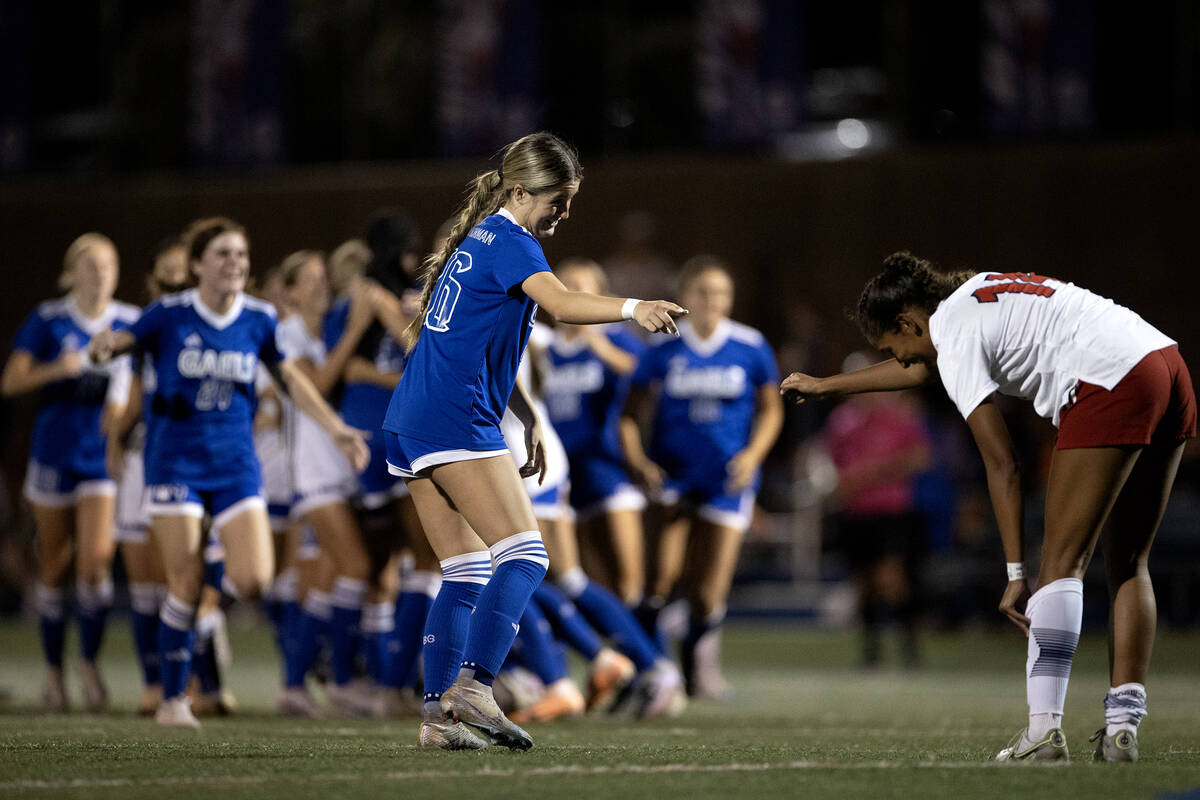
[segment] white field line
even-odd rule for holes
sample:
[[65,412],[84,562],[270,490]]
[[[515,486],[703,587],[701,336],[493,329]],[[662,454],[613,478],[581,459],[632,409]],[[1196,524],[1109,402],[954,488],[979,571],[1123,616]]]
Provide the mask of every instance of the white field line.
[[[0,790],[50,790],[125,787],[173,786],[264,785],[279,783],[294,784],[315,782],[334,783],[377,781],[438,780],[456,778],[513,778],[520,779],[540,777],[609,775],[697,774],[807,770],[880,770],[910,768],[956,769],[1009,768],[1013,766],[997,762],[920,761],[884,761],[845,763],[801,760],[772,763],[760,763],[627,765],[564,765],[524,768],[504,768],[484,767],[472,770],[419,770],[370,774],[314,774],[302,776],[206,776],[127,779],[20,780],[0,782]],[[1066,762],[1048,762],[1042,766],[1066,766]]]

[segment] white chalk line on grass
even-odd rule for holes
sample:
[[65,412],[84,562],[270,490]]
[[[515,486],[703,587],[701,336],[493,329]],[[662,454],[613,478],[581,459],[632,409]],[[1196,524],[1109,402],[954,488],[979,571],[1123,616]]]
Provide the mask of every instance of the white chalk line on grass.
[[[314,782],[333,783],[375,781],[436,780],[454,778],[515,778],[616,775],[697,774],[782,771],[819,769],[828,770],[879,770],[909,768],[944,769],[1012,768],[1011,765],[993,762],[919,761],[881,761],[850,763],[799,760],[783,762],[704,764],[681,763],[650,765],[563,765],[523,768],[482,767],[472,770],[430,770],[390,771],[372,774],[313,774],[302,776],[205,776],[126,779],[21,780],[0,782],[0,790],[46,790],[164,786],[195,786],[293,784]],[[1066,766],[1066,762],[1048,762],[1038,767]]]

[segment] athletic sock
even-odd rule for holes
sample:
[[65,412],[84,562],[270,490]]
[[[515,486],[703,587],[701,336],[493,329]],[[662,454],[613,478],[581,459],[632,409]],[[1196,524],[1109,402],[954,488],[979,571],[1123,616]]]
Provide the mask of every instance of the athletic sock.
[[472,623],[472,615],[492,575],[491,554],[487,551],[476,551],[452,557],[441,561],[443,577],[440,589],[429,610],[423,638],[423,653],[425,670],[424,695],[427,712],[453,682],[461,661]]
[[285,652],[285,684],[287,688],[304,688],[307,672],[313,667],[319,651],[322,632],[332,617],[329,594],[321,590],[311,589],[306,595],[303,605],[297,608],[292,624],[295,637],[291,650]]
[[196,622],[193,649],[192,672],[196,677],[201,694],[211,695],[220,692],[222,685],[214,638],[215,629],[218,622],[218,612],[212,612],[201,617]]
[[76,601],[82,660],[93,663],[98,656],[105,630],[108,612],[113,602],[113,582],[107,577],[95,585],[89,584],[81,581],[76,583]]
[[639,671],[649,669],[663,655],[632,613],[613,593],[591,581],[581,569],[577,567],[568,572],[559,579],[558,584],[565,594],[572,599],[588,621],[601,633],[610,637],[615,645],[632,660]]
[[554,638],[551,626],[536,602],[529,602],[522,616],[514,645],[520,641],[521,661],[531,671],[547,686],[568,675],[568,666],[565,654]]
[[707,617],[690,617],[687,633],[680,644],[680,666],[688,686],[689,694],[695,694],[696,688],[697,669],[702,668],[706,661],[712,664],[720,659],[717,651],[719,637],[726,610],[722,607]]
[[164,701],[183,697],[190,672],[195,635],[194,630],[195,606],[168,594],[162,605],[158,633],[160,671]]
[[1112,736],[1123,729],[1135,733],[1141,721],[1148,714],[1146,689],[1143,684],[1130,682],[1110,688],[1105,697],[1104,703],[1107,735]]
[[392,664],[393,675],[389,679],[389,684],[397,688],[413,685],[416,681],[423,636],[432,604],[440,589],[442,578],[440,574],[425,570],[410,570],[402,576],[401,591],[396,601],[394,631],[392,641],[395,654]]
[[60,669],[63,665],[63,656],[65,644],[65,622],[64,593],[61,588],[52,588],[38,582],[35,591],[35,600],[39,618],[40,633],[45,661],[49,666]]
[[666,635],[659,624],[659,617],[666,605],[666,598],[659,596],[648,596],[643,598],[633,612],[635,617],[645,633],[652,639],[659,651],[665,653],[667,649],[667,640]]
[[360,627],[362,637],[367,676],[375,685],[392,687],[390,682],[394,673],[393,663],[395,656],[394,643],[395,605],[390,601],[364,603]]
[[600,636],[580,613],[573,602],[555,586],[543,580],[534,591],[533,601],[538,605],[557,636],[589,662],[596,658],[604,646]]
[[332,613],[332,621],[329,630],[333,677],[334,683],[340,686],[347,684],[353,678],[358,628],[362,613],[363,603],[367,587],[364,581],[342,576],[338,576],[335,581],[331,597]]
[[293,567],[281,572],[273,581],[264,599],[268,614],[274,626],[276,642],[282,659],[286,660],[289,644],[287,640],[292,634],[288,627],[289,622],[294,619],[294,615],[289,616],[289,606],[296,606],[299,579],[298,570]]
[[1052,729],[1060,726],[1074,653],[1077,646],[1082,621],[1082,582],[1074,577],[1055,581],[1039,589],[1027,602],[1026,613],[1030,620],[1027,667],[1027,697],[1030,717],[1029,736],[1035,740],[1042,738]]
[[131,583],[129,587],[131,606],[131,622],[133,642],[145,685],[156,685],[160,683],[157,634],[161,601],[161,584],[147,583]]
[[501,666],[519,629],[519,621],[535,589],[545,576],[549,562],[539,531],[527,531],[512,535],[490,547],[494,575],[480,596],[463,653],[462,669],[472,671],[475,680],[488,685]]

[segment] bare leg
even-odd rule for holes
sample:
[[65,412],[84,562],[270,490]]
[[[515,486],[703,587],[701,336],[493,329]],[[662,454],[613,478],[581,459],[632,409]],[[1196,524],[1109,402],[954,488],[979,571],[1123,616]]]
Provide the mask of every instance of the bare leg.
[[274,546],[266,508],[253,505],[221,523],[218,533],[226,554],[225,576],[232,584],[240,599],[258,598],[268,587],[274,574]]
[[615,575],[616,593],[628,605],[634,604],[640,599],[645,580],[646,569],[645,560],[645,539],[642,521],[642,512],[634,509],[623,509],[606,513],[614,555],[613,563]]

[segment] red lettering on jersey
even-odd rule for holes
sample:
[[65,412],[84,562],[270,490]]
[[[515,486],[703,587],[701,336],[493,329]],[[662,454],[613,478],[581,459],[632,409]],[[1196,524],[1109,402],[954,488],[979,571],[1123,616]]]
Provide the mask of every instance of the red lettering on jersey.
[[1030,273],[991,273],[986,276],[986,280],[1003,282],[981,288],[972,293],[979,303],[997,303],[998,295],[1008,293],[1029,294],[1044,297],[1052,296],[1055,292],[1054,288],[1043,285],[1049,277]]

